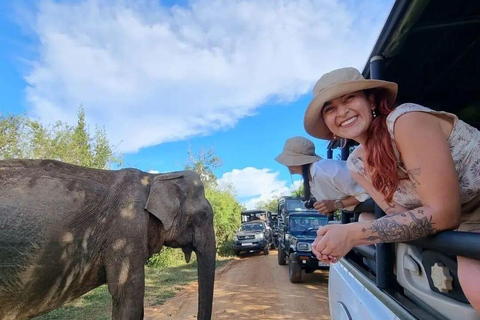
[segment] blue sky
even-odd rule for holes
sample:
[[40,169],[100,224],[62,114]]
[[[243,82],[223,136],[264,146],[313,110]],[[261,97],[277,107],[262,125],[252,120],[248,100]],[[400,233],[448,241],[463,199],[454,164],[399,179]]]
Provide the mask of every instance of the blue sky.
[[[287,169],[272,160],[281,152],[285,139],[296,135],[307,136],[303,127],[303,115],[310,98],[313,85],[323,73],[339,67],[352,66],[362,69],[392,5],[392,0],[373,1],[363,0],[251,0],[131,1],[95,0],[73,1],[24,1],[2,0],[0,7],[0,113],[26,114],[47,124],[59,120],[74,124],[79,105],[83,104],[91,130],[97,125],[104,127],[110,140],[123,155],[125,166],[143,170],[163,172],[181,170],[188,160],[188,147],[196,154],[202,149],[213,149],[224,164],[215,171],[221,181],[233,185],[239,200],[251,209],[258,200],[267,200],[273,196],[290,193],[291,179]],[[327,142],[313,139],[319,154],[325,156]]]

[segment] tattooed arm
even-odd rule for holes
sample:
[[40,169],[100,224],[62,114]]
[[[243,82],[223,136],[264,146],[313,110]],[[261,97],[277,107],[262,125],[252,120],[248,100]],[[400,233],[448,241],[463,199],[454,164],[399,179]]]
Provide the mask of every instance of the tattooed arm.
[[354,246],[378,243],[403,242],[418,239],[438,232],[440,230],[436,226],[438,220],[433,213],[433,208],[421,207],[414,210],[407,211],[402,213],[393,213],[376,220],[342,225],[328,225],[322,228],[317,231],[317,238],[312,246],[312,250],[321,260],[325,260],[325,256],[341,257],[347,253]]
[[[414,185],[423,206],[414,210],[415,216],[424,215],[435,223],[435,228],[439,230],[452,229],[458,227],[460,220],[460,193],[459,178],[453,160],[448,141],[449,136],[453,128],[453,120],[422,112],[412,112],[400,116],[396,121],[394,127],[395,142],[399,151],[401,160],[407,170],[410,182]],[[422,212],[415,211],[422,210]]]
[[365,222],[362,227],[357,226],[357,232],[360,232],[356,245],[379,243],[400,242],[408,241],[417,239],[437,233],[439,230],[435,228],[435,222],[429,208],[422,207],[417,209],[401,213],[390,214],[379,219]]

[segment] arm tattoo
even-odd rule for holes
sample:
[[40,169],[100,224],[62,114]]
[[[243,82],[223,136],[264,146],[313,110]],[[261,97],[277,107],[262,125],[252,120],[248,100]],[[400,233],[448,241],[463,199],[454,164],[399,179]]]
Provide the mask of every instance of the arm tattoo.
[[421,173],[421,167],[410,170],[407,170],[407,173],[415,188],[417,185],[421,185],[416,176],[419,176]]
[[[424,215],[424,210],[420,209],[417,209],[417,216],[413,210],[401,213],[394,213],[373,221],[371,227],[361,229],[365,236],[364,240],[371,241],[379,240],[384,243],[409,241],[427,236],[439,231],[433,227],[432,216],[428,217]],[[404,223],[399,222],[399,219],[406,220]]]

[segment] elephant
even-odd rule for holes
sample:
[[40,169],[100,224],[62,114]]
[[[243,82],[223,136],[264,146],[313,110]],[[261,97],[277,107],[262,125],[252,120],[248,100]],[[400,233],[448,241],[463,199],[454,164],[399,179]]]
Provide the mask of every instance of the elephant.
[[143,319],[143,304],[145,284],[144,271],[146,262],[151,255],[160,251],[164,245],[182,249],[188,262],[194,250],[198,260],[198,320],[211,320],[216,256],[213,210],[205,196],[204,187],[198,174],[189,170],[162,174],[153,174],[134,169],[108,170],[91,169],[54,160],[0,160],[0,320],[27,319],[50,311],[105,283],[112,297],[112,319]]

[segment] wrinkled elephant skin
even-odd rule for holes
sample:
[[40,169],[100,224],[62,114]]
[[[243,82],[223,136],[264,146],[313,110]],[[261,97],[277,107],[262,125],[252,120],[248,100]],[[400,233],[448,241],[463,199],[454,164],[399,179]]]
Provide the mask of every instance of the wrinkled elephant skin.
[[143,319],[144,275],[144,264],[152,254],[160,251],[163,245],[182,248],[187,258],[194,250],[198,257],[199,289],[199,301],[198,320],[208,320],[211,316],[215,261],[215,244],[212,209],[205,197],[203,185],[195,172],[187,171],[164,174],[149,174],[132,168],[115,171],[90,169],[50,160],[9,160],[0,162],[0,320],[27,319],[54,309],[107,282],[113,301],[112,319]]

